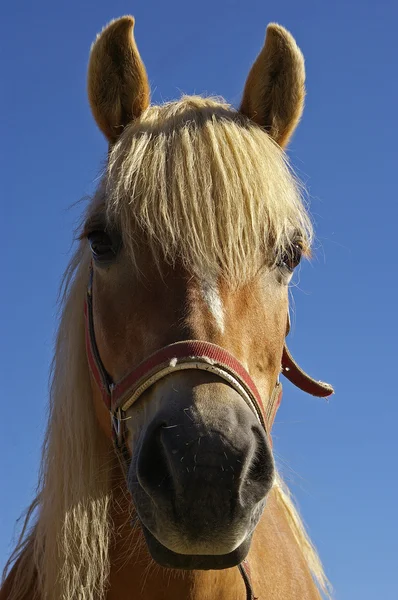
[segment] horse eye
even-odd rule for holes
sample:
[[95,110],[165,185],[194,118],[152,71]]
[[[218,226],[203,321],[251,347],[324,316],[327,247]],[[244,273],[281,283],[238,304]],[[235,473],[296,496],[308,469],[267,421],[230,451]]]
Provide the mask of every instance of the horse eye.
[[94,231],[87,235],[87,238],[90,245],[94,260],[98,262],[108,262],[112,260],[116,257],[119,247],[105,231]]
[[302,254],[302,245],[298,242],[294,242],[286,252],[282,255],[278,266],[285,269],[291,273],[297,267],[301,260]]

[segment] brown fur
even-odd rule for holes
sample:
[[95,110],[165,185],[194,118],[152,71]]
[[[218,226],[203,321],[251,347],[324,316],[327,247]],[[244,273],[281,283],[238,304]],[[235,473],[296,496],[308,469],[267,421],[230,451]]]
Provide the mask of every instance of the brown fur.
[[[223,571],[202,571],[180,572],[160,567],[153,562],[146,548],[142,533],[138,527],[131,531],[131,509],[125,492],[117,484],[112,518],[115,531],[114,540],[111,550],[111,565],[109,579],[109,588],[105,600],[156,600],[245,600],[245,587],[237,568],[227,569]],[[249,558],[254,593],[259,600],[320,600],[320,596],[294,539],[276,494],[271,493],[267,507],[255,533]],[[17,564],[10,573],[0,592],[0,600],[9,600]],[[20,600],[43,600],[34,596],[33,587]]]
[[145,68],[138,51],[133,34],[134,18],[127,16],[110,23],[98,36],[92,47],[88,72],[88,95],[91,109],[98,126],[111,143],[117,139],[126,125],[136,118],[150,105],[150,93],[148,80]]
[[267,29],[267,33],[264,46],[252,67],[246,82],[240,111],[266,130],[273,139],[282,147],[286,146],[300,119],[304,108],[305,89],[304,85],[305,79],[304,58],[293,37],[281,26],[274,24],[270,24]]

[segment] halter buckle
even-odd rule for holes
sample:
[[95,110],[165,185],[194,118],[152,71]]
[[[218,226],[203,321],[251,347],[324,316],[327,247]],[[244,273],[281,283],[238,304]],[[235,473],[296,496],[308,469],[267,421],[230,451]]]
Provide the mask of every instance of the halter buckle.
[[115,410],[117,411],[111,412],[111,420],[115,438],[117,442],[117,443],[119,447],[122,440],[122,413],[121,408],[119,408]]

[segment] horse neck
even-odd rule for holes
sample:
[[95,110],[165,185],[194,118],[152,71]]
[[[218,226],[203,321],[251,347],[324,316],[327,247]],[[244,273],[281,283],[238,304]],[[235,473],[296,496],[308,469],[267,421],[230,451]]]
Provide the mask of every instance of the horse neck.
[[[182,571],[162,568],[151,559],[147,549],[142,531],[131,511],[131,502],[121,485],[116,493],[112,518],[114,525],[114,541],[111,551],[110,577],[107,600],[152,600],[168,598],[177,600],[246,600],[246,588],[238,567],[217,571]],[[286,516],[278,500],[275,490],[270,493],[265,511],[256,529],[248,558],[254,595],[260,600],[320,600],[320,595],[314,583],[309,569],[295,540]]]
[[[246,592],[243,580],[237,567],[220,571],[181,571],[165,569],[155,564],[148,553],[141,529],[131,525],[131,501],[120,483],[115,491],[114,506],[112,513],[113,525],[113,544],[110,550],[110,560],[111,564],[107,600],[160,600],[166,598],[177,600],[246,600]],[[275,491],[271,491],[262,519],[257,526],[248,558],[254,595],[260,600],[320,600],[320,596],[313,581],[308,567],[298,547],[288,523],[286,516],[279,505]],[[10,597],[12,584],[17,572],[18,560],[0,591],[0,600],[6,600]],[[19,600],[30,600],[33,595],[31,590]]]

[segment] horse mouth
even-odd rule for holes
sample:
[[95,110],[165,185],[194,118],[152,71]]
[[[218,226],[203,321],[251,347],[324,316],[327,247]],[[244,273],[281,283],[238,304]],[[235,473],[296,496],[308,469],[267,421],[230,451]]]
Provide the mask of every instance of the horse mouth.
[[248,535],[238,548],[228,554],[220,555],[186,555],[177,553],[169,549],[156,539],[156,538],[142,523],[142,526],[147,546],[153,560],[161,566],[167,568],[190,570],[220,570],[233,567],[239,565],[246,557],[250,549],[252,534]]

